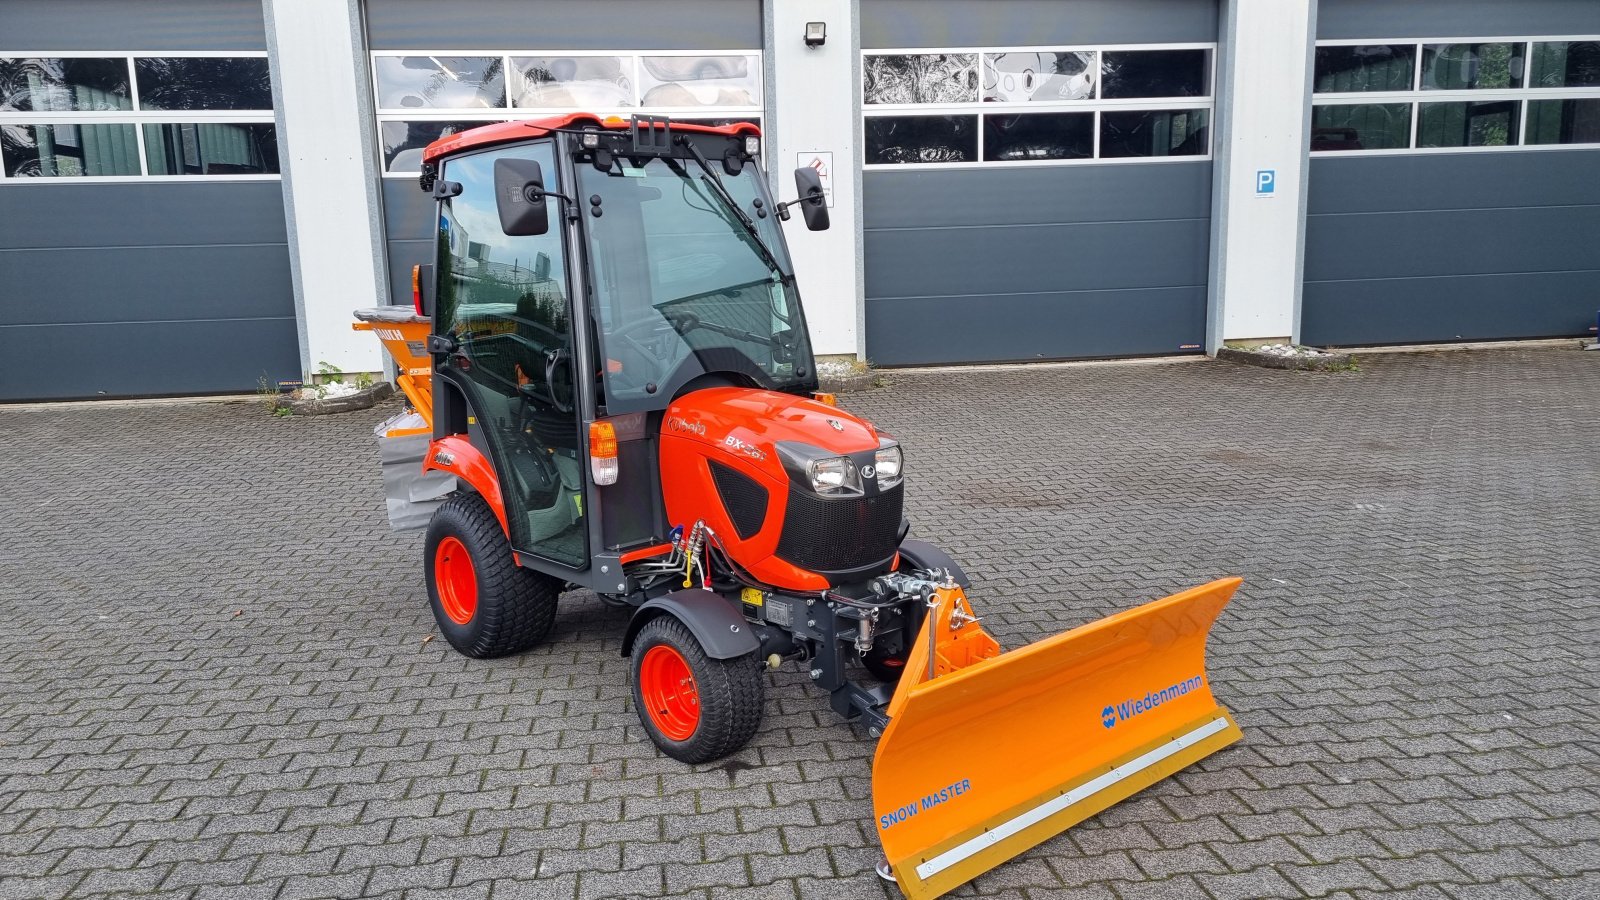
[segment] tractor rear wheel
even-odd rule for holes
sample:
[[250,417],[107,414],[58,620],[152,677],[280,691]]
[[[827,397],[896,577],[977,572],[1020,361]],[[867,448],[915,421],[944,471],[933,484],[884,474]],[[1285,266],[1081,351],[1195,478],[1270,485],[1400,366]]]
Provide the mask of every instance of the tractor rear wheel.
[[426,532],[424,557],[425,573],[431,610],[442,635],[455,650],[472,658],[493,658],[524,651],[546,637],[553,623],[561,584],[547,575],[517,566],[499,521],[482,498],[473,493],[453,496],[434,512]]
[[686,763],[703,763],[724,757],[742,748],[756,733],[763,715],[764,687],[761,664],[754,653],[725,660],[710,658],[687,627],[672,615],[662,615],[646,623],[637,634],[632,651],[632,692],[636,711],[647,734],[665,754]]

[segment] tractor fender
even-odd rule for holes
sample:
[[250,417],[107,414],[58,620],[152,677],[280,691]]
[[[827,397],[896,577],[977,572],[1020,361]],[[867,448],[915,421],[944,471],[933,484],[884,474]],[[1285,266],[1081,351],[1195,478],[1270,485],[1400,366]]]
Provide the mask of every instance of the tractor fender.
[[504,503],[494,465],[463,435],[452,435],[432,441],[423,462],[422,471],[438,471],[455,475],[472,487],[485,501],[495,515],[505,534],[510,538]]
[[899,548],[902,569],[911,569],[915,570],[930,569],[948,570],[956,583],[964,589],[970,589],[971,585],[970,580],[960,566],[945,552],[929,542],[909,538],[902,541]]
[[730,659],[758,651],[761,643],[753,627],[733,604],[719,594],[699,589],[683,589],[655,598],[642,605],[631,618],[622,643],[621,656],[630,656],[638,632],[649,621],[661,615],[671,615],[687,626],[707,655],[714,659]]

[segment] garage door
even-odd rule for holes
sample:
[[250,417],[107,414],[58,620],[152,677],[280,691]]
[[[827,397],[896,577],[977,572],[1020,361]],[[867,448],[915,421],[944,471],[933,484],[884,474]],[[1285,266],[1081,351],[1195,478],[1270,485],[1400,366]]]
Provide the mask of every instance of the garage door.
[[1317,345],[1362,345],[1583,335],[1593,330],[1600,298],[1600,5],[1590,0],[1535,0],[1516,4],[1435,0],[1398,4],[1359,0],[1322,0],[1319,6],[1302,322],[1302,340]]
[[1198,353],[1204,340],[1208,264],[1216,7],[1210,0],[992,0],[864,0],[861,11],[866,321],[867,356],[877,365],[898,365]]
[[107,0],[7,0],[0,38],[0,301],[0,401],[253,391],[259,383],[298,379],[300,364],[261,5],[251,0],[130,3]]
[[695,0],[681,4],[646,0],[460,0],[442,17],[437,0],[368,0],[367,22],[383,177],[382,189],[393,302],[411,303],[411,266],[432,261],[433,201],[416,186],[423,147],[442,135],[491,122],[584,112],[626,117],[643,111],[679,120],[721,123],[738,120],[760,123],[763,109],[762,30],[760,0]]

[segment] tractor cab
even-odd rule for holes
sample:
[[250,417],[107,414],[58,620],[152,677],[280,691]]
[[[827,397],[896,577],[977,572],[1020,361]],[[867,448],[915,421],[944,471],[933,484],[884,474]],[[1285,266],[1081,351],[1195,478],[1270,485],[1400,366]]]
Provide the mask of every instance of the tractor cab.
[[[804,316],[780,225],[789,211],[775,203],[759,167],[759,132],[746,123],[717,128],[649,119],[624,122],[577,115],[476,129],[429,147],[422,181],[439,202],[435,263],[417,273],[434,327],[429,346],[435,358],[435,438],[462,436],[496,470],[504,523],[512,547],[532,565],[581,584],[617,592],[623,554],[666,543],[671,529],[661,498],[658,440],[664,412],[677,396],[705,387],[731,385],[808,397],[818,384]],[[804,210],[808,227],[826,228],[826,207],[814,202]],[[801,170],[801,197],[822,196],[814,171]],[[592,457],[590,434],[613,456]]]

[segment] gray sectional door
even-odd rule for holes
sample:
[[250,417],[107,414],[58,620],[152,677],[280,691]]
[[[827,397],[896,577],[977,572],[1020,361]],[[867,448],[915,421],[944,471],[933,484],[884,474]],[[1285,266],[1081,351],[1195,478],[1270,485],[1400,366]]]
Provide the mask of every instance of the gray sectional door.
[[[1417,91],[1394,93],[1366,109],[1432,109],[1388,135],[1369,113],[1344,114],[1329,87],[1350,90],[1348,73],[1327,76],[1313,100],[1315,118],[1334,139],[1311,157],[1301,337],[1309,345],[1346,346],[1574,336],[1592,333],[1600,306],[1600,148],[1600,66],[1573,66],[1574,87],[1559,69],[1533,86],[1542,66],[1529,60],[1527,85],[1476,86],[1450,95],[1450,101],[1481,95],[1490,111],[1513,110],[1506,135],[1473,134],[1472,141],[1507,141],[1518,146],[1484,145],[1435,150],[1439,143],[1460,139],[1463,129],[1447,130],[1452,103],[1438,103],[1425,67]],[[1461,61],[1475,40],[1528,48],[1529,38],[1600,37],[1600,4],[1590,0],[1412,0],[1320,0],[1317,40],[1414,47],[1448,37],[1455,44],[1430,52]],[[1538,128],[1528,112],[1544,113],[1548,125]],[[1585,51],[1592,61],[1600,51],[1592,43]],[[1408,125],[1416,134],[1410,147],[1405,133]],[[1575,138],[1590,146],[1563,145]],[[1564,102],[1561,96],[1594,98]],[[1548,121],[1565,104],[1564,116]]]
[[[1133,144],[1100,119],[1074,130],[1069,117],[1038,130],[1020,129],[1004,160],[992,147],[1032,110],[1015,104],[1007,121],[988,123],[990,103],[1009,70],[1008,98],[1056,90],[1055,97],[1083,96],[1088,109],[1137,118],[1138,102],[1127,113],[1093,102],[1098,95],[1064,73],[1084,64],[1029,50],[1015,62],[995,58],[1010,48],[1088,48],[1101,55],[1124,48],[1215,43],[1218,25],[1216,5],[1208,0],[992,0],[863,0],[860,26],[870,83],[873,55],[946,53],[919,66],[965,66],[967,51],[986,54],[977,64],[983,101],[953,110],[983,116],[984,150],[976,150],[976,137],[961,150],[962,131],[951,142],[978,164],[953,162],[950,150],[876,146],[874,135],[892,131],[869,94],[865,99],[864,246],[867,356],[885,366],[1201,353],[1205,333],[1212,170],[1206,117],[1138,119],[1124,129],[1150,148],[1149,130],[1170,129],[1172,154],[1159,159],[1128,158]],[[1036,146],[1071,144],[1092,158],[1062,162],[1030,160]],[[934,116],[953,108],[903,106],[893,115]],[[1165,104],[1169,108],[1212,105],[1209,83],[1201,96]],[[1112,57],[1102,57],[1100,90],[1108,92]],[[1039,64],[1056,67],[1054,81],[1033,75]],[[1039,109],[1070,114],[1075,107],[1057,102]],[[898,163],[919,153],[936,164]],[[1207,50],[1206,79],[1215,57]]]
[[[277,178],[173,177],[162,179],[142,175],[130,128],[84,121],[76,158],[87,168],[95,152],[118,177],[17,177],[18,151],[37,141],[25,106],[0,104],[7,143],[0,152],[13,176],[0,178],[0,338],[0,401],[244,392],[301,376],[281,185]],[[160,4],[85,0],[7,0],[0,15],[0,55],[18,72],[18,61],[69,51],[105,51],[107,55],[146,56],[175,51],[265,51],[261,4],[252,0],[166,0]],[[149,170],[189,162],[191,171],[245,170],[250,154],[220,146],[218,140],[272,142],[270,122],[251,126],[165,126],[147,118],[146,145]],[[91,139],[118,130],[122,146],[91,146]],[[94,108],[80,93],[76,108]],[[169,146],[173,155],[161,158],[157,146]]]

